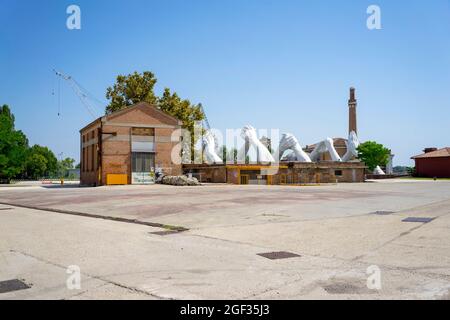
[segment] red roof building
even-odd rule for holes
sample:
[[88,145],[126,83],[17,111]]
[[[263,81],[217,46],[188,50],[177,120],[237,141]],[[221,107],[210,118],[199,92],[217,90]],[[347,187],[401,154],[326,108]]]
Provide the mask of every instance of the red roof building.
[[416,174],[421,177],[429,177],[446,178],[450,178],[450,147],[440,149],[434,148],[426,148],[423,154],[412,157],[415,161],[416,167]]

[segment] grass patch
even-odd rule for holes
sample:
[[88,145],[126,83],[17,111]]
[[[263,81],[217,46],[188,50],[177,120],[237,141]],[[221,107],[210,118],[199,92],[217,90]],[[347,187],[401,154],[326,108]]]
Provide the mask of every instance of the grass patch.
[[160,227],[167,230],[181,232],[188,231],[189,229],[183,227],[177,226],[167,225],[163,225]]
[[[426,180],[431,181],[436,179],[433,178],[423,177],[412,177],[408,176],[410,177],[401,177],[398,179],[411,180]],[[435,180],[439,181],[450,181],[450,178],[438,178]]]

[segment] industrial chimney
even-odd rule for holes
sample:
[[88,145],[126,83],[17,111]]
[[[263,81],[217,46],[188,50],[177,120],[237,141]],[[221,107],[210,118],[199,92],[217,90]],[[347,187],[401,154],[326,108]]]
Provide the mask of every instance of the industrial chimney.
[[348,102],[349,112],[349,135],[353,130],[356,134],[357,132],[357,117],[356,113],[357,101],[355,97],[355,88],[351,87],[350,90],[350,97]]

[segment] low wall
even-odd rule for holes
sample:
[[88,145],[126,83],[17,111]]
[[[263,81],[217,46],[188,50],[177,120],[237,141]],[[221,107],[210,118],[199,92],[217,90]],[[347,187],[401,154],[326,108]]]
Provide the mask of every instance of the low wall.
[[[283,162],[278,165],[267,166],[254,164],[235,164],[219,165],[193,164],[183,165],[183,173],[187,175],[191,174],[201,182],[239,184],[244,183],[241,179],[241,174],[255,176],[260,180],[261,184],[269,184],[273,185],[288,184],[305,184],[328,183],[334,183],[338,182],[345,183],[365,182],[365,164],[361,162],[338,162],[324,161],[315,163]],[[252,176],[252,182],[255,182]]]
[[227,183],[227,172],[226,165],[219,165],[197,164],[184,164],[183,167],[183,174],[187,175],[191,175],[196,178],[197,178],[199,182],[208,183]]

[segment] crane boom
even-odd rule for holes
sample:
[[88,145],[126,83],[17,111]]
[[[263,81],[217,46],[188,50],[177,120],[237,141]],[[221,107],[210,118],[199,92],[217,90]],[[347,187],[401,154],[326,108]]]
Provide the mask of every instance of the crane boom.
[[202,104],[200,104],[200,108],[202,113],[204,117],[204,121],[208,130],[212,129],[211,128],[207,117],[204,109]]
[[99,101],[96,98],[91,95],[72,77],[54,69],[53,70],[57,76],[68,82],[72,89],[80,100],[87,110],[92,116],[92,117],[97,118],[97,117],[94,110],[95,108],[89,104],[88,99]]

